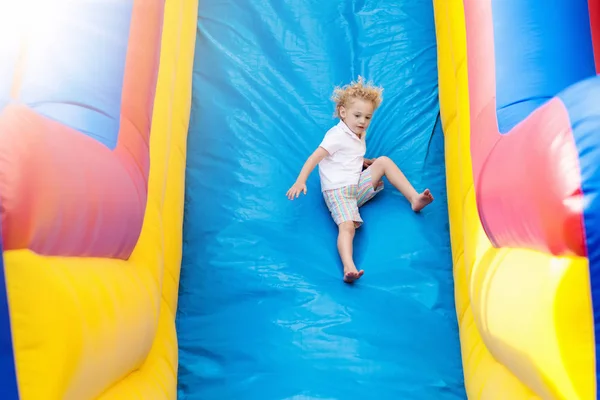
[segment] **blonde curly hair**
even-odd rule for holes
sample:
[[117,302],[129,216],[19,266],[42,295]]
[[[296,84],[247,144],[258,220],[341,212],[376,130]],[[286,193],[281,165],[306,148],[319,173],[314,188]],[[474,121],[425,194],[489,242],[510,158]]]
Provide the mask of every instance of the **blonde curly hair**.
[[342,87],[336,87],[331,98],[335,103],[334,117],[340,118],[339,111],[341,107],[347,107],[352,99],[361,99],[366,101],[370,101],[373,105],[373,109],[376,110],[380,105],[383,99],[382,94],[384,88],[374,86],[372,82],[365,83],[364,78],[360,75],[357,81],[353,81],[349,84]]

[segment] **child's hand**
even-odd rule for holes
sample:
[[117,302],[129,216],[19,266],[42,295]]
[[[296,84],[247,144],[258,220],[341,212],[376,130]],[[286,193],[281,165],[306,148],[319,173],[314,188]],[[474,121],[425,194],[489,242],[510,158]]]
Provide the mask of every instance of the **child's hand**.
[[366,168],[368,168],[376,159],[377,158],[370,159],[364,158],[363,162],[363,166]]
[[286,194],[289,200],[293,200],[294,198],[298,198],[301,192],[303,192],[306,196],[307,190],[307,188],[305,183],[300,182],[296,182],[288,191]]

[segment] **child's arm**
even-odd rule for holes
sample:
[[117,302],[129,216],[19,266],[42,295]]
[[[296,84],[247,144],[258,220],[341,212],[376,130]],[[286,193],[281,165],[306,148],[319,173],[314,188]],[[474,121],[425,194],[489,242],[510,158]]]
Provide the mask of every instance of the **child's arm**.
[[305,163],[298,176],[296,181],[288,191],[286,195],[290,200],[297,199],[302,191],[305,195],[307,192],[306,181],[314,169],[319,163],[322,160],[330,154],[322,147],[318,147],[308,158]]

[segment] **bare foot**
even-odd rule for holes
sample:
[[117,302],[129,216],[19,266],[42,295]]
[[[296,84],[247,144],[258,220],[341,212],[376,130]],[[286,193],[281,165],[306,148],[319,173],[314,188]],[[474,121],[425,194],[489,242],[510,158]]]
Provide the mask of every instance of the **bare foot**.
[[431,203],[434,199],[429,189],[426,189],[425,191],[417,195],[411,202],[412,211],[417,212],[421,211],[424,207]]
[[364,274],[364,270],[363,270],[358,271],[355,267],[351,269],[345,269],[344,272],[344,282],[348,283],[352,283],[356,280],[357,280]]

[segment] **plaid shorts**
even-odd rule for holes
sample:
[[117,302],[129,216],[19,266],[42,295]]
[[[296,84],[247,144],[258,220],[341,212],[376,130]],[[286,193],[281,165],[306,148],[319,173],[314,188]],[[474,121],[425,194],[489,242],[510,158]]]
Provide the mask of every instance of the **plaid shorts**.
[[377,184],[376,188],[373,187],[370,168],[368,168],[362,172],[357,185],[346,186],[341,188],[324,191],[323,195],[328,208],[334,220],[337,225],[346,221],[353,221],[356,228],[360,227],[363,222],[358,209],[371,199],[385,187],[382,178]]

